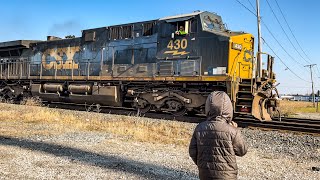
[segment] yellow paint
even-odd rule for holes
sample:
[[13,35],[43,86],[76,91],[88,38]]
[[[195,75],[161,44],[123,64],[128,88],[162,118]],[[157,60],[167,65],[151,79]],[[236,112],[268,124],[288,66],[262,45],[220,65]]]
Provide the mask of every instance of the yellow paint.
[[182,49],[186,49],[188,45],[188,43],[187,39],[183,38],[185,39],[177,39],[173,41],[174,40],[170,40],[167,46],[168,49],[173,50],[173,49],[177,50]]
[[[73,59],[74,55],[81,50],[79,46],[74,46],[72,47],[55,48],[47,49],[42,55],[42,64],[45,69],[50,69],[54,68],[59,69],[77,69],[79,68],[79,64],[76,64]],[[47,64],[46,59],[49,55],[49,57],[54,57],[55,59],[55,61],[51,61],[48,63]],[[63,56],[67,56],[67,59],[64,63],[63,60]]]
[[172,54],[173,56],[178,55],[185,55],[191,53],[189,52],[183,51],[179,52],[178,50],[173,50],[175,51],[165,51],[164,54]]
[[[234,79],[237,77],[243,78],[245,79],[252,78],[252,71],[254,60],[253,56],[254,48],[254,40],[252,35],[250,34],[243,34],[239,35],[235,35],[230,37],[229,50],[229,61],[228,70],[229,68],[228,74]],[[232,48],[232,43],[240,44],[242,46],[242,50],[237,50]]]

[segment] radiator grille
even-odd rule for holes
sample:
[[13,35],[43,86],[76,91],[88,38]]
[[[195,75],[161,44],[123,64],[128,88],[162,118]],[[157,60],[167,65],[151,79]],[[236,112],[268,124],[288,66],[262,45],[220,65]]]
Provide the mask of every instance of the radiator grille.
[[182,61],[181,64],[180,75],[185,76],[190,76],[195,75],[195,65],[196,65],[195,61]]
[[174,74],[173,63],[174,62],[159,62],[159,75],[172,75]]

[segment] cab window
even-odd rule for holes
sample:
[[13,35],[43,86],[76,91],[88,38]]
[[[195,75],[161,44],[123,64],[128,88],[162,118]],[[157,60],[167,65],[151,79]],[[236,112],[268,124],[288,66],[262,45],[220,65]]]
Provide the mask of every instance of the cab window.
[[192,33],[197,32],[197,21],[195,18],[187,17],[183,17],[185,18],[176,19],[172,19],[166,20],[166,22],[161,25],[162,36],[168,36],[172,34],[173,33],[175,33],[175,35],[179,35],[184,36],[190,34],[188,33]]
[[206,31],[211,31],[209,32],[218,31],[224,31],[225,29],[224,25],[220,17],[216,16],[212,14],[205,14],[207,15],[203,15],[201,19],[202,23],[203,30]]
[[179,21],[178,23],[177,21],[176,28],[176,32],[174,32],[178,35],[182,35],[180,36],[187,35],[189,32],[189,21]]

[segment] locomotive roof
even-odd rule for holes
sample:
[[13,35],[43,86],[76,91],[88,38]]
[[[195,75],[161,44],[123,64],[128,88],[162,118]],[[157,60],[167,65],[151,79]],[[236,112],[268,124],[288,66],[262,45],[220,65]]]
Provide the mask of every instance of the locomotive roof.
[[194,16],[198,15],[206,11],[195,11],[195,12],[187,14],[185,14],[170,16],[161,18],[158,20],[164,20],[175,19],[187,17]]
[[[195,16],[205,12],[208,12],[206,11],[196,11],[191,13],[185,14],[183,14],[171,16],[163,17],[164,18],[150,20],[137,22],[133,22],[121,24],[110,25],[108,26],[96,28],[86,29],[82,31],[88,31],[92,30],[101,29],[109,27],[113,27],[127,25],[139,23],[142,23],[155,21],[168,20],[184,18]],[[214,12],[213,14],[215,14]]]
[[16,41],[0,42],[0,49],[11,47],[14,48],[29,48],[30,43],[40,42],[37,40],[16,40]]

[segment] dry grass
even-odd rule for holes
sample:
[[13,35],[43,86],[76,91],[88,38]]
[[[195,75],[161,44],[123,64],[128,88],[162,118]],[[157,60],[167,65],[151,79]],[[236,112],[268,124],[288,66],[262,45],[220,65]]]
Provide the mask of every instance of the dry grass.
[[23,137],[35,135],[47,135],[60,134],[79,130],[84,131],[97,131],[110,133],[130,139],[145,142],[169,144],[182,145],[188,145],[191,135],[193,126],[179,122],[160,120],[156,120],[140,117],[132,117],[116,115],[73,111],[53,109],[43,107],[14,105],[10,104],[0,104],[1,111],[0,118],[0,134],[5,135]]
[[21,105],[34,106],[43,106],[42,100],[38,97],[26,97],[28,98],[24,98],[20,103]]
[[[284,100],[280,102],[280,106],[282,114],[287,115],[291,115],[297,113],[316,113],[316,108],[314,107],[313,106],[312,102],[294,101],[288,101]],[[319,110],[320,112],[320,108],[319,106]]]

